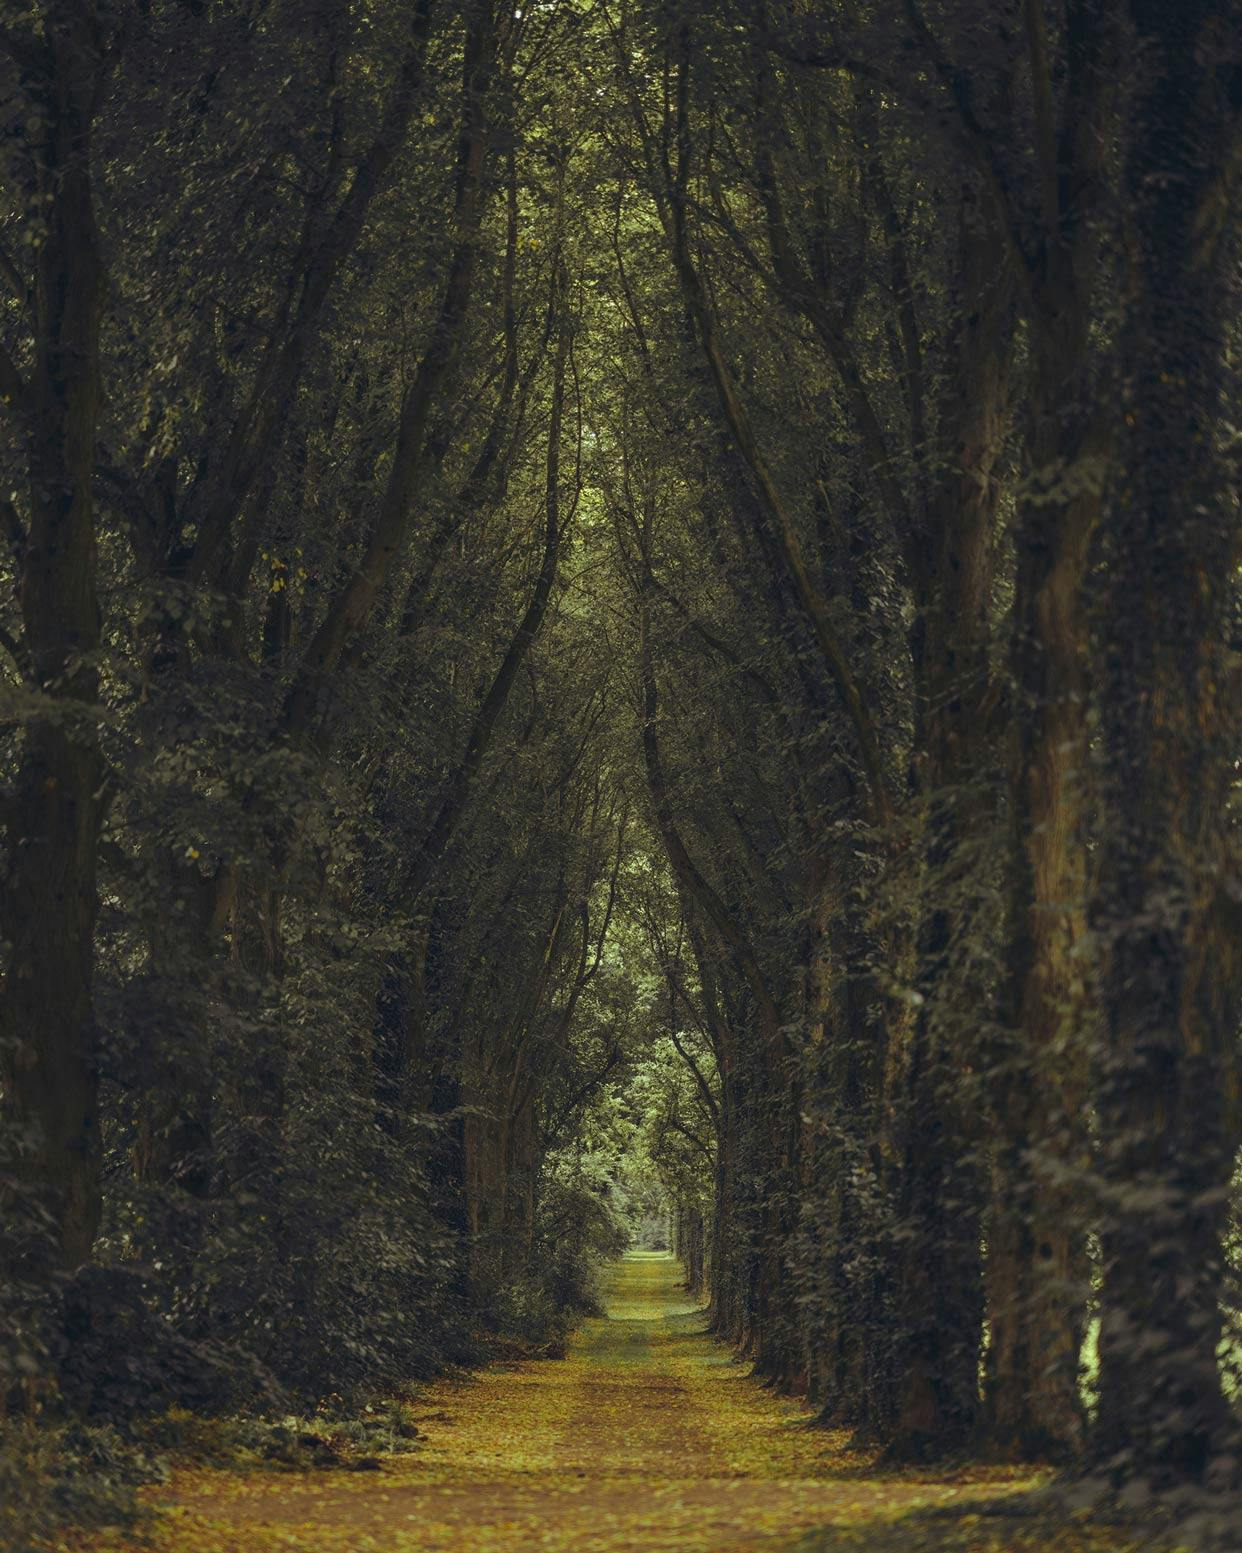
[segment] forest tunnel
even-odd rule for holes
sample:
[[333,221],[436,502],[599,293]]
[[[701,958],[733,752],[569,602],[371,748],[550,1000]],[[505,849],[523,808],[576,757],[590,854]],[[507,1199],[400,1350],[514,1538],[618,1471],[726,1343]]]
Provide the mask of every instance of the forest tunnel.
[[313,1404],[481,1360],[500,1343],[556,1351],[609,1258],[668,1233],[714,1329],[770,1380],[900,1461],[966,1453],[1099,1467],[1111,1482],[1214,1490],[1238,1482],[1238,925],[1236,860],[1238,509],[1226,436],[1237,414],[1237,246],[1230,181],[1241,54],[1236,14],[1209,1],[974,5],[968,0],[670,3],[44,0],[0,20],[0,636],[2,1377],[92,1416]]

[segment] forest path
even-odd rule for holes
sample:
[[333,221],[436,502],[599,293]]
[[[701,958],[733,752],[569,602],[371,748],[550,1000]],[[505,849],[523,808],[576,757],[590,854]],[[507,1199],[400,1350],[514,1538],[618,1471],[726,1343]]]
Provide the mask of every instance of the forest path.
[[[874,1550],[947,1545],[923,1523],[916,1544],[896,1522],[914,1510],[987,1497],[1016,1484],[1015,1474],[985,1469],[954,1475],[876,1473],[845,1451],[842,1436],[808,1426],[807,1410],[762,1388],[703,1328],[702,1314],[680,1289],[680,1268],[670,1256],[633,1255],[618,1264],[608,1280],[606,1317],[585,1322],[563,1361],[524,1362],[427,1388],[415,1413],[423,1436],[408,1456],[387,1459],[382,1473],[247,1473],[187,1468],[151,1497],[162,1513],[143,1546],[157,1553],[258,1553],[292,1549],[318,1553],[507,1553],[539,1549],[559,1553],[712,1553],[799,1548],[807,1531],[825,1528],[806,1548]],[[952,1541],[952,1547],[1032,1547],[1008,1540]]]

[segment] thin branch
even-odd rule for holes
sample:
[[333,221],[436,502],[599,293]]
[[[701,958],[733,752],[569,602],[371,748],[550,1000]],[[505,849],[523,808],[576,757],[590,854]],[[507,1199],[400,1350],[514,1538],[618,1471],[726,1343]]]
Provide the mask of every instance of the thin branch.
[[19,671],[24,677],[27,672],[28,658],[20,642],[10,634],[6,628],[0,625],[0,646],[10,655]]
[[31,313],[33,309],[33,292],[31,287],[22,276],[6,247],[0,243],[0,272],[7,281],[16,300],[21,304],[24,311]]
[[903,0],[903,9],[955,111],[967,147],[997,208],[998,218],[1024,283],[1029,287],[1035,277],[1035,266],[1025,244],[1012,192],[996,154],[993,142],[975,113],[967,80],[953,63],[919,7],[918,0]]
[[663,1120],[664,1126],[682,1136],[700,1151],[709,1164],[714,1166],[715,1156],[702,1139],[677,1118],[667,1115]]
[[759,690],[763,698],[770,706],[779,707],[780,699],[775,688],[761,673],[746,662],[738,652],[693,614],[688,605],[652,572],[649,580],[656,592],[706,645]]
[[7,349],[0,342],[0,402],[8,409],[10,416],[19,427],[24,427],[29,413],[29,402],[27,385]]
[[9,55],[20,68],[35,74],[43,74],[47,67],[46,61],[35,46],[29,45],[17,37],[9,27],[0,26],[0,49]]
[[672,257],[688,312],[692,316],[724,420],[733,444],[751,476],[760,504],[779,546],[781,560],[853,728],[867,780],[873,819],[886,826],[894,815],[882,751],[871,712],[824,600],[808,566],[797,524],[762,452],[721,347],[715,314],[691,254],[684,193],[690,161],[689,96],[690,50],[688,32],[683,28],[677,82],[676,112],[677,178],[667,189]]
[[643,695],[642,738],[645,765],[657,824],[674,873],[682,887],[699,906],[731,951],[752,993],[766,1041],[776,1045],[780,1038],[780,1014],[757,956],[747,936],[691,856],[675,824],[657,733],[658,693],[649,640],[649,614],[645,593],[640,600],[640,668]]
[[13,553],[18,560],[24,553],[27,542],[27,534],[16,508],[8,498],[0,498],[0,530]]
[[1061,225],[1059,187],[1058,148],[1055,108],[1044,13],[1044,0],[1025,0],[1024,15],[1030,64],[1036,133],[1036,152],[1045,227],[1050,239],[1054,239]]
[[[682,1045],[675,1030],[670,1023],[669,1037],[678,1054],[689,1070],[715,1124],[719,1125],[719,1106],[714,1094],[692,1053]],[[676,996],[676,990],[672,976],[670,976],[670,989]]]

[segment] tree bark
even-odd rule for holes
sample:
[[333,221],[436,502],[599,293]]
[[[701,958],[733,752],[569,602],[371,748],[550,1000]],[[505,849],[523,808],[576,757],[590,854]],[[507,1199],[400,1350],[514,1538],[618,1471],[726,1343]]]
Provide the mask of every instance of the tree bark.
[[899,1274],[898,1404],[890,1451],[915,1458],[960,1447],[974,1429],[978,1410],[978,1367],[982,1330],[981,1208],[984,1190],[979,1128],[967,1122],[977,1108],[961,1098],[965,1072],[978,1071],[977,989],[968,984],[961,939],[971,891],[972,846],[996,806],[989,725],[991,602],[998,486],[995,470],[1006,426],[1013,331],[1012,287],[1003,267],[1001,238],[966,187],[962,188],[957,260],[950,293],[959,321],[945,351],[946,386],[939,409],[942,471],[930,493],[927,526],[933,547],[912,648],[922,743],[914,758],[927,803],[926,896],[918,931],[916,974],[918,994],[896,1123],[905,1147],[898,1183],[904,1249]]
[[1085,826],[1088,790],[1087,623],[1083,593],[1108,456],[1107,431],[1095,376],[1092,316],[1101,281],[1100,245],[1101,201],[1115,89],[1116,11],[1072,6],[1066,13],[1061,45],[1068,65],[1058,121],[1044,6],[1031,4],[1025,10],[1027,50],[1034,102],[1034,157],[1037,173],[1033,246],[1008,213],[1028,325],[1029,379],[1025,459],[1015,532],[1017,562],[1009,657],[1011,687],[1005,977],[992,1070],[997,1136],[989,1235],[990,1427],[1000,1452],[1026,1458],[1066,1458],[1081,1446],[1082,1423],[1077,1374],[1088,1286],[1081,1175],[1087,1163],[1086,1104],[1091,943],[1086,933],[1088,858]]
[[476,0],[471,8],[463,70],[463,107],[458,143],[453,225],[456,242],[431,335],[418,368],[402,399],[389,476],[363,559],[336,594],[309,643],[288,697],[285,720],[287,731],[298,741],[310,737],[323,711],[331,679],[349,643],[364,630],[383,588],[404,548],[409,533],[419,479],[426,460],[428,424],[437,397],[455,369],[468,319],[478,258],[478,235],[486,197],[486,172],[490,135],[490,98],[496,62],[496,39],[492,0]]
[[1098,1452],[1117,1475],[1238,1488],[1237,1417],[1223,1396],[1218,1360],[1230,1178],[1239,1145],[1237,1035],[1242,999],[1241,913],[1227,809],[1242,724],[1228,644],[1240,540],[1237,502],[1212,432],[1221,416],[1226,333],[1236,315],[1237,291],[1226,233],[1234,216],[1225,187],[1242,111],[1242,54],[1238,32],[1209,0],[1166,6],[1158,0],[1133,0],[1141,80],[1125,174],[1130,223],[1121,352],[1122,457],[1105,524],[1108,577],[1101,622],[1104,668],[1101,700],[1106,804],[1098,920],[1107,954],[1101,1082],[1103,1263]]
[[0,898],[0,934],[7,943],[1,994],[7,1103],[32,1135],[21,1171],[46,1197],[54,1221],[55,1258],[69,1269],[89,1259],[101,1212],[97,1037],[93,1002],[94,932],[97,913],[97,847],[104,810],[105,770],[97,739],[100,626],[92,481],[99,402],[99,331],[106,280],[95,221],[90,139],[103,66],[104,27],[93,6],[56,4],[45,8],[45,38],[38,48],[38,80],[29,86],[41,123],[34,153],[45,233],[35,264],[33,373],[15,405],[25,420],[30,518],[21,569],[20,610],[34,690],[44,702],[26,728],[13,799],[6,815],[8,868]]

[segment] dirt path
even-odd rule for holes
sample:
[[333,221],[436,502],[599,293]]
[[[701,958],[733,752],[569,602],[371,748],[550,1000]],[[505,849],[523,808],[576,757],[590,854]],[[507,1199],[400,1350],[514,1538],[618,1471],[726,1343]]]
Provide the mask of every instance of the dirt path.
[[470,1381],[438,1384],[420,1405],[422,1437],[412,1454],[388,1461],[382,1474],[183,1471],[155,1500],[162,1513],[147,1545],[158,1553],[260,1553],[283,1548],[315,1553],[511,1553],[535,1549],[561,1553],[714,1553],[795,1548],[809,1529],[831,1523],[852,1547],[882,1547],[895,1519],[917,1509],[998,1492],[1004,1474],[982,1471],[947,1481],[919,1475],[876,1475],[846,1455],[840,1438],[808,1426],[804,1410],[767,1392],[702,1331],[702,1317],[678,1289],[678,1267],[669,1257],[633,1257],[620,1264],[610,1281],[607,1318],[586,1323],[565,1359],[493,1369]]

